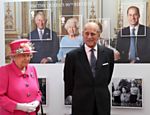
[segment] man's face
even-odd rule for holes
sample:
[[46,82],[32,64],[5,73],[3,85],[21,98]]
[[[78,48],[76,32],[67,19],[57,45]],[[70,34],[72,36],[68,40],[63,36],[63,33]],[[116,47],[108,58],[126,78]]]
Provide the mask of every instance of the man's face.
[[131,26],[135,26],[139,24],[139,20],[140,16],[135,8],[131,8],[131,10],[130,8],[127,15],[128,17],[128,21]]
[[46,24],[46,21],[44,17],[39,15],[38,15],[35,20],[35,22],[37,26],[37,28],[42,29],[44,29]]
[[98,32],[98,26],[96,26],[96,24],[91,25],[93,24],[88,25],[85,29],[84,28],[83,35],[84,42],[88,47],[92,48],[96,45],[100,35]]

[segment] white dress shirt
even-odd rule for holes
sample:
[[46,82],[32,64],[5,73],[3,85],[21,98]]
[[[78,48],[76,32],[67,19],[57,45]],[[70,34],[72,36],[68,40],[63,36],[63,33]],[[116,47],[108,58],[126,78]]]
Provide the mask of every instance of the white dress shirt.
[[94,49],[94,54],[97,60],[97,45],[93,48],[88,47],[86,44],[84,45],[86,54],[89,62],[90,64],[91,51],[91,49]]
[[42,38],[42,37],[44,33],[44,29],[39,29],[38,27],[38,33],[41,40]]
[[132,27],[130,25],[130,33],[132,33],[133,28],[135,29],[135,36],[137,36],[138,32],[139,25],[136,25],[138,26]]

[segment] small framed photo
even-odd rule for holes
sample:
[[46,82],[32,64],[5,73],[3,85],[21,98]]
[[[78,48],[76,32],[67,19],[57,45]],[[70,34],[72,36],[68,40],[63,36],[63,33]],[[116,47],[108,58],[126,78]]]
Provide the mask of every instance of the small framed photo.
[[60,46],[58,54],[57,53],[58,62],[64,63],[65,62],[66,54],[70,51],[75,49],[79,47],[83,44],[83,38],[81,34],[82,28],[82,16],[80,15],[60,15],[60,19],[59,36]]
[[48,99],[46,98],[48,98],[47,94],[48,94],[47,90],[48,92],[47,87],[47,78],[44,76],[40,76],[40,78],[38,78],[38,80],[41,92],[42,92],[42,103],[43,105],[47,105],[48,101],[47,103]]
[[[122,1],[121,4],[121,15],[120,13],[121,17],[121,21],[120,19],[121,25],[122,27],[121,28],[129,28],[130,24],[128,23],[131,23],[128,18],[129,18],[128,14],[127,16],[128,8],[133,7],[137,7],[139,11],[140,16],[139,19],[139,23],[142,25],[146,25],[146,16],[147,18],[146,14],[148,14],[144,12],[146,12],[146,6],[147,6],[146,2],[136,2],[126,1]],[[121,36],[124,37],[130,37],[130,34],[127,34],[127,31],[123,31],[123,29],[121,31]],[[138,36],[146,36],[146,28],[145,26],[143,32],[138,33],[137,37]]]
[[141,78],[113,78],[112,81],[112,88],[111,86],[112,94],[112,107],[123,108],[142,108],[143,106],[143,79]]
[[54,39],[52,37],[52,21],[51,10],[49,9],[30,9],[29,12],[30,16],[29,14],[30,21],[29,24],[30,26],[29,31],[30,29],[29,38],[32,41],[41,41],[50,40]]
[[62,37],[69,34],[68,32],[68,28],[71,27],[77,29],[75,31],[79,34],[83,33],[82,32],[82,15],[62,15],[58,18],[61,18],[59,19],[60,21],[60,25],[59,36]]

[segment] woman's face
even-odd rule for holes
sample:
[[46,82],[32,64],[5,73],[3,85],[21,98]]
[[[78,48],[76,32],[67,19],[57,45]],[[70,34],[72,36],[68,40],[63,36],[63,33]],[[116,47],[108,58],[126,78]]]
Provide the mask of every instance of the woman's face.
[[70,24],[67,29],[68,35],[73,36],[77,34],[77,28],[75,24]]
[[123,86],[122,91],[124,93],[126,93],[126,90]]
[[33,54],[20,54],[16,55],[13,57],[14,61],[19,68],[22,69],[28,65],[31,59],[32,55]]

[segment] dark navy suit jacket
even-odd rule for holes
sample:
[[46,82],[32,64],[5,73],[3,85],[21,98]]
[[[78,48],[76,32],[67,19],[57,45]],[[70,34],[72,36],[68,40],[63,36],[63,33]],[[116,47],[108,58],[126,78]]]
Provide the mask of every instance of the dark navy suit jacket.
[[[138,33],[137,38],[137,54],[139,58],[139,62],[138,60],[137,63],[150,63],[150,28],[143,25],[139,25]],[[117,38],[117,42],[116,49],[120,52],[120,56],[121,56],[119,60],[115,62],[124,63],[128,63],[130,62],[128,58],[129,49],[130,45],[130,28],[128,27],[125,28],[123,28],[122,31],[120,31]]]
[[59,40],[57,36],[56,32],[49,30],[51,29],[45,28],[44,31],[43,37],[41,41],[39,37],[38,30],[36,29],[34,30],[30,33],[29,38],[34,45],[35,49],[38,52],[34,54],[32,60],[31,58],[31,63],[40,63],[40,61],[44,58],[51,57],[53,61],[51,62],[53,63],[57,62],[57,55],[59,48]]

